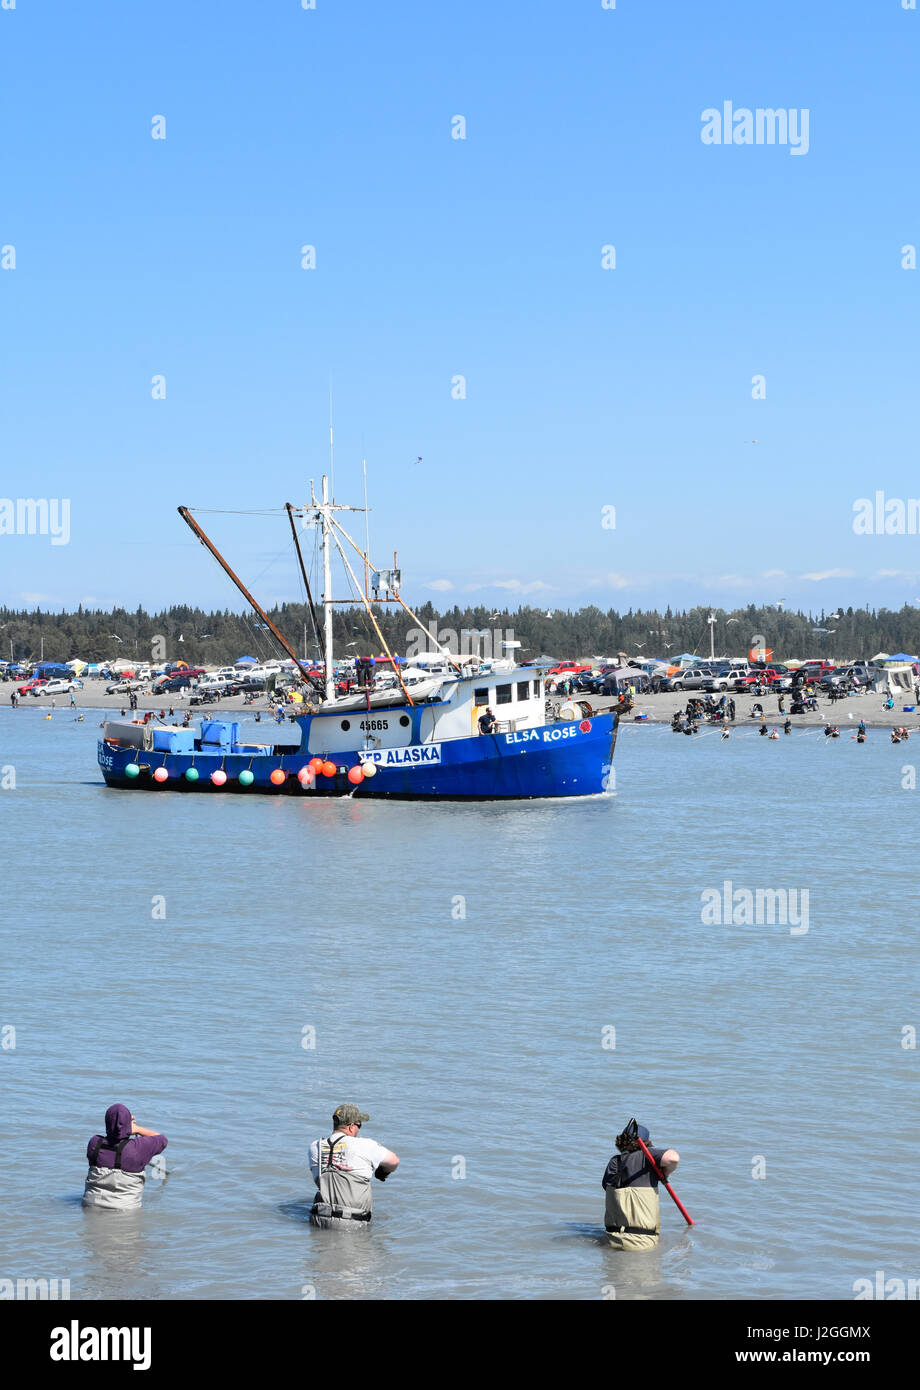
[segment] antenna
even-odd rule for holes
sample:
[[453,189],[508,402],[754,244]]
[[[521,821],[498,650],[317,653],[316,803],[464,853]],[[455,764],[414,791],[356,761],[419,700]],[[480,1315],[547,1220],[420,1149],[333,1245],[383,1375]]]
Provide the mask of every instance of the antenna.
[[364,487],[364,504],[366,527],[366,541],[364,563],[365,598],[369,598],[368,589],[368,566],[369,544],[369,516],[367,498],[367,481],[366,458],[362,459]]
[[334,453],[333,430],[333,391],[332,378],[330,374],[330,389],[329,393],[330,405],[330,421],[329,430],[330,452],[330,468],[331,498],[334,503]]

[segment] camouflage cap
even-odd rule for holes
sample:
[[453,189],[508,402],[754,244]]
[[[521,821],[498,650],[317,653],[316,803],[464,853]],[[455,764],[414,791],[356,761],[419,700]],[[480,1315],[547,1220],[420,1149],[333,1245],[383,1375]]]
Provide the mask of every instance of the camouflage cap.
[[334,1113],[333,1118],[335,1122],[345,1125],[358,1124],[368,1121],[371,1117],[366,1113],[361,1111],[358,1106],[352,1103],[345,1103],[338,1106]]

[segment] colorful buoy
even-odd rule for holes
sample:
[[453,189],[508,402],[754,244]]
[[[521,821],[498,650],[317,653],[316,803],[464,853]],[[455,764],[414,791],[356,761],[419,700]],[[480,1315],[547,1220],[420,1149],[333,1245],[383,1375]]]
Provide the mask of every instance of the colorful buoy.
[[273,785],[278,786],[283,785],[286,779],[286,774],[280,767],[272,770],[270,776],[270,780]]
[[322,773],[325,777],[330,778],[335,777],[337,769],[335,764],[330,761],[326,761],[322,763]]
[[138,764],[134,763],[128,763],[124,769],[126,777],[133,779],[139,776],[140,772],[140,768]]
[[192,783],[199,780],[199,774],[197,768],[191,767],[185,771],[184,776],[187,781]]
[[362,763],[363,774],[365,778],[369,778],[375,776],[377,772],[376,764],[372,761],[368,760]]
[[348,770],[347,777],[352,784],[357,785],[361,783],[364,779],[365,774],[361,765],[355,765]]
[[165,767],[162,766],[155,769],[153,773],[153,778],[157,783],[162,783],[168,780],[169,775]]
[[312,786],[315,781],[315,774],[310,766],[305,766],[298,771],[297,778],[302,787]]
[[215,786],[223,786],[227,780],[227,774],[221,769],[216,769],[211,775],[211,779],[210,779]]
[[245,769],[239,773],[239,783],[243,786],[250,786],[254,780],[254,775],[251,770]]
[[324,765],[324,760],[318,757],[313,757],[307,766],[313,771],[314,775],[318,775],[322,772]]

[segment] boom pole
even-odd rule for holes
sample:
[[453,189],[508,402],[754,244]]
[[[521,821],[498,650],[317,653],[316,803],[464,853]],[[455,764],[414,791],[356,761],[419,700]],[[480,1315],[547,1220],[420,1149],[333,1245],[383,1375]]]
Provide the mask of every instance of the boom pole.
[[311,685],[308,673],[293,649],[229,565],[190,513],[188,507],[180,506],[176,509],[181,517],[218,562],[271,632],[282,647],[293,660],[306,684]]

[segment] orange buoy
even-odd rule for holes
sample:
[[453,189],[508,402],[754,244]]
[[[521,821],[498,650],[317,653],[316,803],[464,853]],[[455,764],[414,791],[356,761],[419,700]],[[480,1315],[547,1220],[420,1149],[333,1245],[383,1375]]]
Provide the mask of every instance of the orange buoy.
[[364,770],[359,764],[349,769],[347,776],[349,782],[356,785],[360,784],[364,779]]
[[210,779],[215,786],[223,786],[227,780],[227,774],[221,769],[216,769],[211,775]]
[[156,768],[153,774],[153,778],[156,782],[161,783],[167,781],[169,775],[165,767],[160,767]]
[[313,757],[308,764],[309,769],[313,771],[314,775],[317,775],[322,772],[324,765],[324,760],[318,757]]
[[286,779],[286,774],[282,769],[276,768],[271,772],[270,777],[271,783],[277,786],[283,785]]
[[329,761],[327,761],[322,763],[322,773],[325,777],[330,778],[335,777],[337,769],[335,764]]

